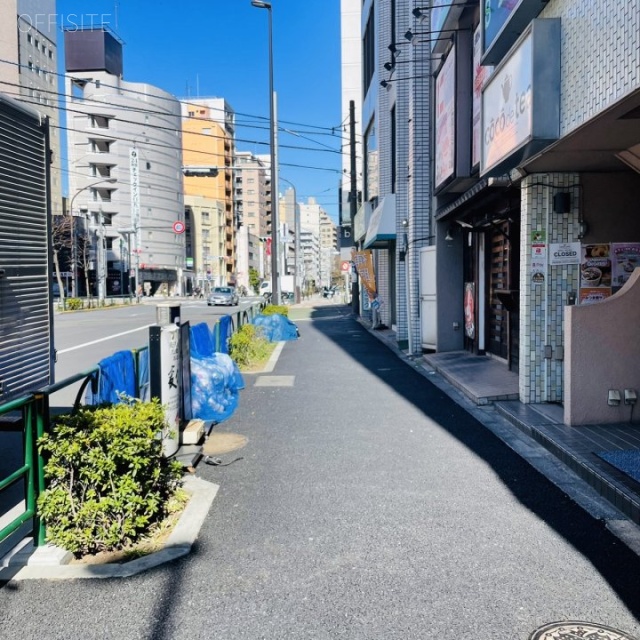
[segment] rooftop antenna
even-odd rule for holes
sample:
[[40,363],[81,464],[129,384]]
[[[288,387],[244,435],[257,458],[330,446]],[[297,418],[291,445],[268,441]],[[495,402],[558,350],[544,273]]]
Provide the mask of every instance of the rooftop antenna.
[[197,74],[196,79],[196,97],[200,98],[199,81],[199,74]]
[[117,33],[118,29],[118,19],[119,5],[119,1],[115,0],[114,6],[115,22],[115,30]]

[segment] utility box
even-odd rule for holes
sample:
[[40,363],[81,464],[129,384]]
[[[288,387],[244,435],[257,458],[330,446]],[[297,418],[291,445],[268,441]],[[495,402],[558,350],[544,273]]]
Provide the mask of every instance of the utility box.
[[49,126],[48,119],[38,112],[5,96],[0,93],[0,404],[26,394],[53,382],[54,367],[52,295],[52,247],[50,209]]

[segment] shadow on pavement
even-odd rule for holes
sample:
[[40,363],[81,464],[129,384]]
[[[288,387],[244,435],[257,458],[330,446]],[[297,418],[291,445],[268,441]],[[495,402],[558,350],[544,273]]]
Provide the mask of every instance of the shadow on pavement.
[[[607,529],[604,522],[595,520],[543,475],[527,463],[474,417],[409,364],[397,356],[357,321],[350,308],[344,304],[330,307],[323,306],[312,309],[309,316],[314,327],[337,345],[354,360],[354,365],[364,368],[410,402],[430,419],[491,466],[504,485],[518,501],[559,534],[593,565],[634,615],[640,619],[637,577],[640,572],[640,557],[625,546]],[[395,366],[389,366],[389,360],[395,360]],[[354,339],[356,330],[363,334]],[[354,368],[354,379],[358,374]]]

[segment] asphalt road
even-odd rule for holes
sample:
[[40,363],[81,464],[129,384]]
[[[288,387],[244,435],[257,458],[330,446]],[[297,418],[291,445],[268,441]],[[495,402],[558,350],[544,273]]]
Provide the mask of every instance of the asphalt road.
[[338,305],[312,311],[309,318],[298,320],[302,339],[286,344],[273,373],[247,376],[238,411],[216,430],[247,436],[247,447],[227,456],[244,458],[226,467],[199,466],[196,474],[221,486],[193,553],[184,559],[130,579],[65,582],[23,582],[0,587],[0,638],[193,640],[201,638],[248,639],[362,639],[525,640],[540,626],[556,620],[584,620],[615,627],[640,638],[639,558],[450,398],[353,320],[347,308]]

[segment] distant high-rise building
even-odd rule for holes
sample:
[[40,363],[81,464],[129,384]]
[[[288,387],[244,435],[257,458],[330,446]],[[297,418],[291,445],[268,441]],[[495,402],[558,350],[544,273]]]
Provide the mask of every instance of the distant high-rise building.
[[[190,227],[193,232],[193,256],[186,256],[193,261],[193,269],[198,285],[205,289],[210,285],[237,284],[236,232],[240,222],[234,214],[234,181],[233,167],[235,148],[235,114],[224,98],[185,98],[182,102],[183,161],[188,173],[184,180],[185,200],[188,212],[192,217]],[[197,173],[211,168],[211,175]]]
[[265,240],[270,234],[270,215],[271,211],[270,190],[270,174],[264,159],[249,152],[237,152],[235,156],[234,187],[236,214],[241,225],[238,231],[237,241],[238,261],[238,282],[249,289],[249,271],[254,268],[262,279],[270,272]]
[[171,294],[184,292],[185,248],[185,233],[176,233],[174,222],[184,222],[182,171],[181,114],[179,101],[169,93],[148,84],[125,82],[122,77],[123,67],[122,44],[115,35],[105,28],[65,31],[66,78],[70,208],[75,220],[87,220],[91,250],[84,268],[99,286],[106,277],[105,295],[121,291],[128,281],[124,276],[125,272],[134,271],[137,282],[148,294]]

